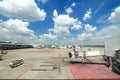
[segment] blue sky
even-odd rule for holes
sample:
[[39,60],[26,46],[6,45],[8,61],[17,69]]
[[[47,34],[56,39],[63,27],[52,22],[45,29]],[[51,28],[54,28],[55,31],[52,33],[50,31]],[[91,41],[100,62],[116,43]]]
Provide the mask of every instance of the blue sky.
[[0,41],[7,41],[24,43],[29,44],[63,44],[65,45],[70,44],[91,45],[95,45],[104,44],[104,41],[109,38],[120,38],[120,10],[120,0],[0,0]]

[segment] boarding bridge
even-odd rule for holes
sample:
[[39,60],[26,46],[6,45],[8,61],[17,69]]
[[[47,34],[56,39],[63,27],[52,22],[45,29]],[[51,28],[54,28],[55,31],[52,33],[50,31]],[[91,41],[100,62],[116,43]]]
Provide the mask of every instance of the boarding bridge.
[[111,70],[116,71],[119,73],[120,73],[120,39],[116,38],[117,39],[109,39],[105,40],[105,53],[107,57],[107,61],[108,65]]
[[[95,50],[85,50],[87,51],[80,49],[79,50],[79,51],[75,49],[76,50],[74,50],[71,52],[69,52],[69,57],[71,60],[71,62],[75,62],[75,59],[80,58],[81,59],[80,62],[85,63],[95,63],[99,64],[100,62],[100,65],[103,61],[98,62],[100,61],[94,61],[93,59],[93,62],[89,59],[93,58],[97,58],[99,56],[100,58],[100,55],[102,59],[104,54],[104,51],[102,55],[100,52],[101,51]],[[102,64],[105,64],[105,60],[104,63]]]
[[78,51],[74,52],[70,52],[70,55],[73,55],[69,58],[73,58],[84,57],[82,56],[87,57],[97,56],[101,55],[99,51]]
[[[92,50],[84,51],[81,49],[80,51],[74,50],[72,51],[74,52],[69,52],[69,56],[71,60],[72,61],[73,61],[77,58],[82,58],[82,63],[86,63],[87,60],[89,59],[87,58],[91,57],[94,58],[92,57],[96,57],[94,60],[98,59],[97,58],[97,56],[102,56],[103,58],[103,65],[105,61],[105,66],[106,64],[109,68],[111,70],[115,72],[120,74],[120,39],[108,39],[106,40],[105,41],[105,49],[103,53],[105,54],[101,54],[100,51],[94,51]],[[91,62],[91,60],[89,60],[89,62],[87,62],[88,63],[95,63],[93,61]],[[96,62],[98,63],[102,62],[100,61],[100,60]]]

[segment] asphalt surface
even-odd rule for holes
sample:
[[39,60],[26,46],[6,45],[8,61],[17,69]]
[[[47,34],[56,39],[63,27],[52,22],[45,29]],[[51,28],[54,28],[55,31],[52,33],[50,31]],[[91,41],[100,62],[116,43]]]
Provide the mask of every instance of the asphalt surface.
[[[4,55],[3,56],[1,61],[0,59],[0,79],[74,79],[74,78],[67,64],[71,61],[71,60],[68,55],[68,52],[74,50],[72,49],[50,49],[47,48],[43,49],[22,49],[10,50],[6,51],[9,53]],[[24,60],[24,64],[19,66],[15,68],[11,68],[9,65],[9,63],[13,60],[20,59],[18,58],[22,58]],[[82,49],[87,51],[90,50],[99,50],[101,54],[104,54],[104,48],[102,47],[85,47]],[[94,62],[99,62],[103,63],[104,61],[101,55],[97,57],[89,57],[88,59]],[[76,58],[78,59],[73,59],[76,61],[81,61],[81,58]]]

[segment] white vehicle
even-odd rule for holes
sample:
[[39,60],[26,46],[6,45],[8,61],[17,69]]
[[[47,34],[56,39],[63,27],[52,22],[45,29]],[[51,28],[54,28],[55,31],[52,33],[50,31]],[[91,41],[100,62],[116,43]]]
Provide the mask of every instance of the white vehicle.
[[9,63],[9,66],[12,68],[14,68],[23,64],[24,63],[23,59],[17,59],[19,60],[15,60]]

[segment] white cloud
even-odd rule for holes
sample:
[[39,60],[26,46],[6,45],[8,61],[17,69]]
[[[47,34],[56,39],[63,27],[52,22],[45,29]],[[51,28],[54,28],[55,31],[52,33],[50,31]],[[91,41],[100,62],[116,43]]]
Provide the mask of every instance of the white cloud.
[[100,39],[113,38],[118,38],[119,37],[120,39],[120,24],[116,25],[110,25],[103,28],[103,29],[96,33],[96,34],[95,38]]
[[54,30],[51,28],[47,30],[49,31],[47,32],[52,32]]
[[52,40],[57,39],[57,36],[50,33],[49,34],[45,34],[41,35],[42,38],[47,39],[51,39]]
[[27,21],[31,21],[42,20],[43,21],[44,20],[46,16],[46,12],[42,9],[39,9],[37,6],[37,5],[34,0],[3,0],[1,1],[0,2],[0,14],[10,17],[14,17]]
[[61,15],[63,14],[59,15],[60,16],[56,17],[53,18],[55,26],[70,26],[74,24],[74,23],[78,20],[71,17],[68,15]]
[[[118,25],[109,25],[104,27],[99,31],[95,33],[94,33],[93,37],[91,34],[91,40],[90,38],[88,42],[88,40],[82,42],[86,42],[90,44],[93,44],[102,45],[100,44],[104,45],[104,43],[105,39],[112,38],[120,38],[120,34],[119,36],[120,32],[119,29],[120,31],[120,26],[119,28],[120,24],[116,24]],[[83,37],[79,36],[79,39]]]
[[71,6],[75,7],[76,5],[77,4],[73,2]]
[[39,1],[43,3],[41,4],[45,4],[48,0],[40,0]]
[[14,42],[15,41],[23,43],[29,43],[27,44],[37,42],[35,40],[38,38],[35,36],[33,31],[29,29],[28,30],[29,23],[27,22],[21,21],[23,20],[15,19],[10,19],[6,21],[0,21],[0,41],[13,41]]
[[82,34],[78,34],[77,36],[79,40],[89,40],[93,39],[94,33],[96,31],[97,27],[93,27],[93,26],[89,24],[85,24],[85,30]]
[[71,14],[73,11],[71,7],[69,7],[65,10],[67,14]]
[[69,14],[73,13],[73,11],[72,7],[75,7],[77,5],[73,2],[70,7],[66,8],[66,10],[65,10],[67,14]]
[[95,44],[100,45],[104,45],[104,43],[105,39],[112,38],[120,38],[120,34],[119,36],[120,32],[120,26],[119,28],[120,24],[116,24],[112,25],[109,25],[104,27],[99,31],[97,33],[95,27],[90,27],[92,28],[88,27],[84,29],[86,30],[81,34],[79,34],[78,33],[77,38],[80,42],[80,44],[85,44],[89,45],[87,44],[97,45]]
[[56,40],[58,40],[57,35],[53,34],[50,32],[47,34],[45,34],[39,35],[39,40],[37,41],[41,42],[38,44],[46,45],[51,44],[55,44],[59,41]]
[[105,15],[103,15],[99,17],[96,21],[98,23],[103,23],[101,24],[108,22],[108,19],[107,21],[109,14]]
[[81,33],[83,34],[78,34],[77,36],[79,41],[80,40],[88,40],[92,39],[93,35],[94,34],[88,33]]
[[[54,25],[53,32],[60,36],[68,36],[70,33],[69,29],[72,27],[74,27],[71,29],[76,29],[81,28],[81,22],[77,20],[79,19],[73,19],[75,18],[68,16],[70,15],[62,15],[64,14],[58,15],[58,14],[56,10],[54,10],[53,16],[54,14],[53,22],[54,20]],[[54,15],[57,14],[57,16]]]
[[92,33],[96,31],[97,27],[93,27],[92,25],[86,24],[85,25],[85,32],[88,33]]
[[71,28],[72,29],[78,30],[82,28],[82,22],[79,21],[75,23],[74,24]]
[[92,15],[91,9],[90,7],[89,11],[88,9],[84,15],[83,20],[86,21],[86,20],[91,18],[91,13]]
[[99,7],[98,5],[98,9],[97,7],[95,11],[94,10],[94,15],[102,8],[105,3],[106,0],[104,0],[100,5]]
[[115,22],[120,22],[120,6],[118,6],[111,14],[108,19],[109,21],[114,23]]
[[55,31],[53,32],[60,36],[68,36],[70,33],[70,31],[69,31],[67,26],[55,26],[53,31]]
[[53,15],[54,17],[58,17],[58,14],[56,10],[54,10]]

